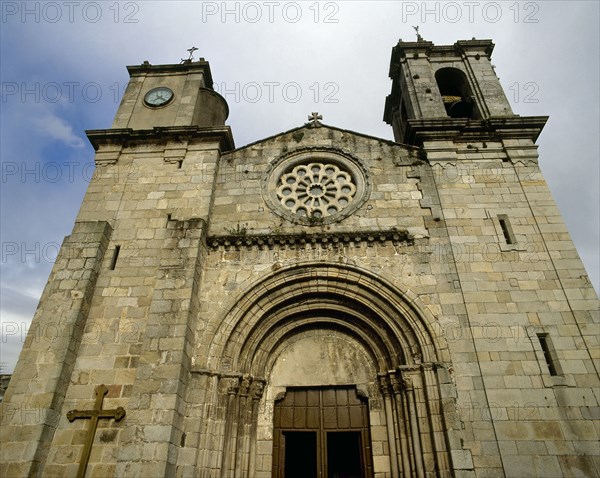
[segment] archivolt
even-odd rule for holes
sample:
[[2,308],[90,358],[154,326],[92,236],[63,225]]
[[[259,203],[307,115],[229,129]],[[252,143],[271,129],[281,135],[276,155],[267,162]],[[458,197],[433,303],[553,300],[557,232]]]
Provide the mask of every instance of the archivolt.
[[215,335],[209,350],[208,367],[221,372],[249,373],[255,376],[265,376],[269,354],[289,338],[298,333],[315,328],[341,330],[357,339],[371,355],[381,374],[402,365],[447,361],[447,346],[441,336],[434,334],[433,317],[427,310],[419,306],[417,297],[406,291],[402,291],[380,276],[354,266],[318,263],[304,263],[281,269],[261,280],[245,292],[225,315]]

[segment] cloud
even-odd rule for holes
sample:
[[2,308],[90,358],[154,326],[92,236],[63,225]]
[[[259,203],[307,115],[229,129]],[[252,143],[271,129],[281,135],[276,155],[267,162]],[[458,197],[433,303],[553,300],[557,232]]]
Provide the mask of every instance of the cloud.
[[73,129],[66,121],[51,113],[48,113],[42,117],[34,119],[34,124],[39,132],[51,138],[62,142],[71,147],[78,148],[83,148],[86,144],[81,138],[74,133]]

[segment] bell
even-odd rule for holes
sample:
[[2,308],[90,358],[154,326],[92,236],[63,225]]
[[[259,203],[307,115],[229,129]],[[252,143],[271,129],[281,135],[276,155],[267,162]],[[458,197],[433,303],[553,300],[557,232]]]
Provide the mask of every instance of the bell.
[[449,95],[442,95],[442,99],[444,104],[452,104],[461,100],[462,98],[461,96]]

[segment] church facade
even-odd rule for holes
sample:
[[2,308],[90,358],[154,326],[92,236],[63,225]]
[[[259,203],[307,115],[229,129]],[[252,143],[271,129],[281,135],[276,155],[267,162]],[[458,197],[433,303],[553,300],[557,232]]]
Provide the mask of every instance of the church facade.
[[386,101],[384,119],[393,127],[395,142],[321,124],[316,113],[301,127],[237,148],[226,121],[228,105],[214,90],[207,61],[128,67],[131,79],[111,129],[86,131],[96,151],[96,170],[71,234],[64,240],[3,402],[0,476],[175,477],[590,477],[600,475],[598,301],[538,166],[536,140],[548,118],[514,115],[490,63],[493,42],[476,39],[439,47],[421,39],[394,46],[390,66],[392,90]]

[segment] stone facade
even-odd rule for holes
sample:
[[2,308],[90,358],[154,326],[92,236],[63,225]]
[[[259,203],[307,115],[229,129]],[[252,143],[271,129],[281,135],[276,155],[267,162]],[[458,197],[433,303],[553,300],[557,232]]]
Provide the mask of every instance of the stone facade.
[[[89,430],[89,420],[68,421],[67,411],[93,409],[98,385],[107,385],[102,409],[125,408],[124,419],[100,418],[84,476],[283,477],[294,430],[318,430],[318,467],[335,466],[327,450],[334,430],[360,434],[362,474],[377,477],[520,477],[599,476],[598,301],[539,169],[535,141],[547,118],[514,116],[490,65],[492,42],[475,40],[440,47],[427,42],[400,43],[393,50],[390,71],[394,86],[386,104],[385,119],[392,125],[397,143],[314,122],[237,149],[225,120],[228,106],[213,92],[209,66],[205,61],[177,65],[129,67],[132,78],[111,130],[87,131],[96,151],[97,168],[71,235],[64,241],[2,405],[1,476],[76,476]],[[175,93],[172,102],[155,108],[144,103],[144,95],[153,88],[166,85]],[[335,410],[331,425],[307,425],[312,411],[326,418]],[[321,406],[288,399],[306,393],[322,396]],[[349,404],[326,404],[330,394],[349,397]],[[290,414],[292,425],[275,425],[274,416]],[[360,403],[365,411],[360,424],[352,418]]]

